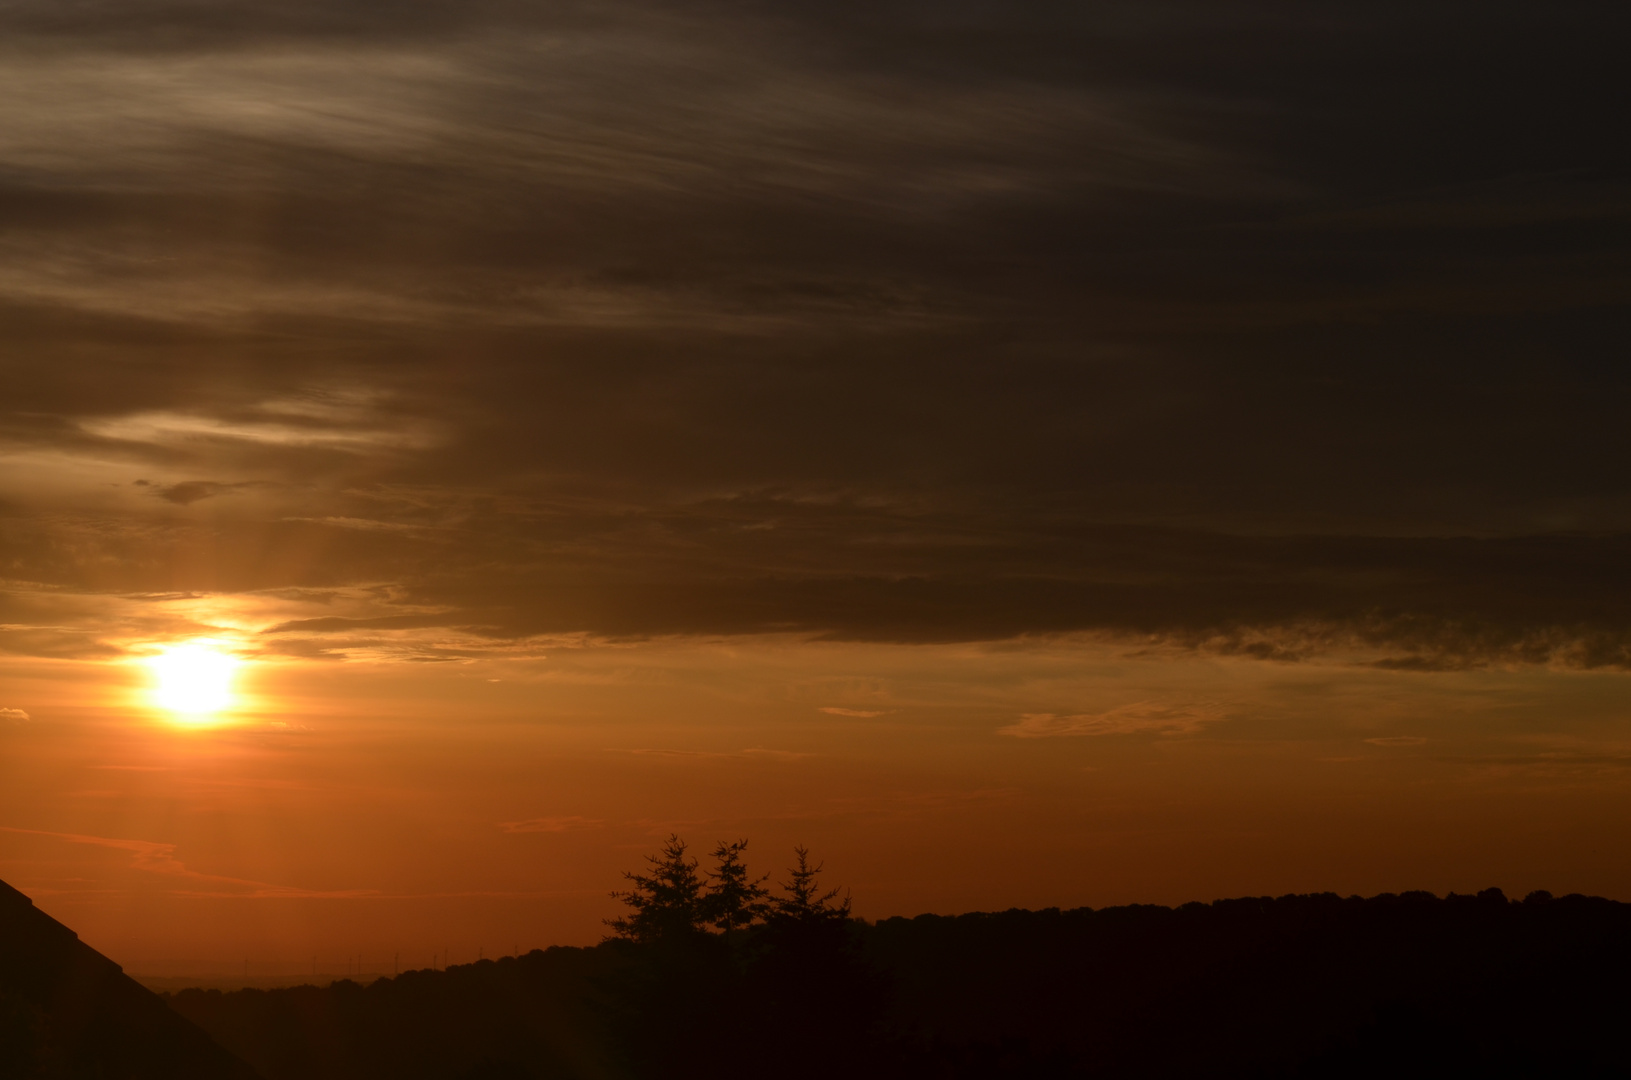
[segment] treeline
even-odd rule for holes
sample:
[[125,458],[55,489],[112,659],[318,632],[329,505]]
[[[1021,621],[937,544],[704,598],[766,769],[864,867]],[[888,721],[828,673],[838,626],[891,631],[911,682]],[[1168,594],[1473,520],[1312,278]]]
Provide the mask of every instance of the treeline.
[[790,934],[823,933],[818,928],[839,926],[851,918],[851,902],[847,895],[839,902],[840,889],[822,891],[817,882],[822,866],[810,864],[808,848],[794,847],[795,861],[778,893],[764,887],[770,876],[752,878],[744,861],[748,841],[720,842],[712,854],[714,867],[703,875],[697,860],[688,856],[686,842],[672,834],[659,853],[648,857],[649,873],[628,872],[624,875],[632,887],[610,894],[631,909],[626,915],[606,921],[617,937],[644,945],[693,940],[716,929],[727,945],[733,932],[764,926],[774,931],[766,941],[776,942]]
[[[831,1077],[852,1073],[858,1062],[874,1060],[882,1049],[878,1028],[886,1002],[884,983],[865,961],[849,898],[819,885],[820,866],[811,864],[807,848],[796,847],[794,864],[777,890],[766,889],[768,877],[752,878],[744,861],[747,841],[721,842],[713,853],[714,867],[704,877],[681,839],[672,835],[645,873],[628,873],[629,889],[611,894],[629,908],[626,915],[607,921],[615,935],[608,950],[622,962],[601,979],[590,1005],[600,1016],[613,1061],[633,1077],[763,1076],[767,1069],[784,1077]],[[696,1053],[698,1046],[711,1044],[715,1052]]]
[[821,869],[800,846],[782,882],[748,873],[745,840],[719,843],[706,871],[679,837],[672,835],[643,872],[626,873],[628,888],[612,893],[626,908],[600,946],[590,949],[559,948],[437,971],[414,971],[364,987],[352,982],[269,991],[185,991],[171,996],[172,1005],[273,1080],[320,1077],[509,1078],[759,1077],[769,1062],[784,1077],[829,1077],[877,1058],[887,1003],[886,982],[863,957],[863,923],[853,918],[849,898],[819,885]]
[[273,1080],[388,1077],[460,1080],[515,1078],[853,1077],[996,1078],[1085,1077],[1351,1077],[1385,1075],[1631,1076],[1631,1048],[1619,1035],[1631,998],[1631,905],[1579,896],[1510,901],[1497,891],[1441,899],[1427,893],[1342,898],[1331,894],[1193,904],[858,920],[801,850],[787,876],[770,887],[743,866],[745,844],[720,844],[705,872],[675,838],[617,895],[626,907],[605,943],[589,949],[559,948],[360,986],[174,995],[172,1004]]

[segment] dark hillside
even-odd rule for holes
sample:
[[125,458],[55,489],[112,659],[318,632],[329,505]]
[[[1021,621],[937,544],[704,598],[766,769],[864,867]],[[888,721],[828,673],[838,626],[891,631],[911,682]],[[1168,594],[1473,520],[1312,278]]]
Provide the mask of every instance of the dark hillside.
[[1618,1035],[1631,1000],[1625,973],[1631,957],[1631,906],[1586,896],[1511,902],[1495,891],[1440,900],[1426,893],[1343,899],[1333,894],[1228,900],[1206,905],[1003,913],[885,920],[868,931],[870,956],[895,980],[896,1029],[914,1033],[921,1053],[955,1075],[1002,1075],[1001,1064],[1068,1063],[1067,1074],[1114,1076],[1364,1076],[1413,1070],[1443,1074],[1631,1075],[1631,1048]]
[[1631,1047],[1620,1037],[1631,996],[1631,905],[1579,896],[1510,902],[1493,889],[1477,897],[1412,894],[1345,899],[1332,895],[1251,898],[1202,904],[896,918],[869,925],[855,921],[819,955],[808,944],[770,947],[760,932],[741,934],[729,950],[714,936],[678,948],[610,942],[591,949],[560,948],[438,972],[414,972],[372,985],[229,993],[186,991],[171,1003],[274,1080],[337,1078],[800,1076],[984,1077],[1321,1077],[1427,1075],[1631,1076]]
[[[413,971],[365,986],[346,980],[328,986],[231,992],[188,990],[170,997],[172,1006],[249,1061],[271,1080],[380,1077],[398,1078],[487,1076],[594,1077],[614,1075],[601,1013],[591,1005],[599,983],[619,970],[618,958],[606,949],[553,948],[520,957],[456,966],[445,971]],[[525,1071],[499,1067],[525,1062]]]
[[165,1001],[126,976],[120,967],[80,941],[72,931],[35,908],[27,896],[0,882],[0,1078],[14,1080],[254,1080],[255,1073],[216,1044],[208,1035],[166,1007]]

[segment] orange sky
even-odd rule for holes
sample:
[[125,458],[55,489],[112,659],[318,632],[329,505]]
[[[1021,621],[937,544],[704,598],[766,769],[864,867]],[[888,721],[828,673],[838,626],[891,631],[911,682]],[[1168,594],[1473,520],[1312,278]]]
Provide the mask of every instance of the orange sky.
[[4,729],[0,873],[130,969],[151,974],[225,971],[247,957],[257,971],[339,970],[349,954],[427,964],[434,952],[596,941],[619,876],[671,830],[699,845],[746,835],[763,870],[778,869],[794,842],[812,845],[866,916],[1004,907],[1158,902],[1289,891],[1475,890],[1628,893],[1620,676],[1549,672],[1405,673],[1146,652],[1079,638],[989,645],[858,646],[762,636],[737,640],[675,639],[620,646],[566,643],[533,658],[448,664],[251,662],[240,675],[241,706],[210,726],[185,725],[141,703],[145,668],[83,661],[12,663],[6,685],[32,718]]

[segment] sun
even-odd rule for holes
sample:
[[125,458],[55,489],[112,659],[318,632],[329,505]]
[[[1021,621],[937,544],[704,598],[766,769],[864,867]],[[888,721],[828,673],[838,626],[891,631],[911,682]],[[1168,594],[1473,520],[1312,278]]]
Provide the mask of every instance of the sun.
[[171,712],[184,722],[197,724],[207,722],[234,703],[233,678],[241,661],[211,640],[197,640],[163,648],[147,662],[155,677],[152,699],[156,705]]

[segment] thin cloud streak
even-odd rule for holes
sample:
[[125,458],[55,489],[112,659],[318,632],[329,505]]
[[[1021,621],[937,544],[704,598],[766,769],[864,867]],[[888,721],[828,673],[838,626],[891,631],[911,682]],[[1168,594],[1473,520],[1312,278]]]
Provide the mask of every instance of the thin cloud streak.
[[1166,736],[1194,734],[1226,718],[1216,705],[1170,703],[1146,701],[1118,706],[1101,712],[1064,715],[1045,713],[1026,714],[1014,723],[999,729],[998,734],[1026,739],[1072,736],[1102,736],[1148,734]]
[[149,873],[178,878],[204,885],[231,886],[230,890],[200,890],[184,889],[170,890],[176,896],[311,899],[365,899],[378,895],[372,890],[309,890],[198,872],[189,869],[175,855],[177,844],[103,837],[0,826],[0,832],[42,837],[72,844],[101,847],[128,852],[132,855],[131,868]]

